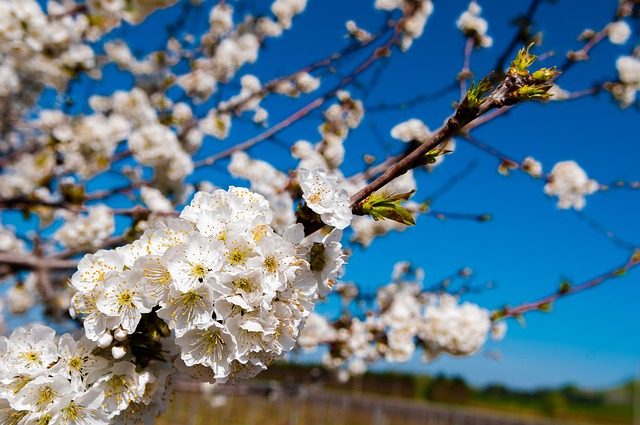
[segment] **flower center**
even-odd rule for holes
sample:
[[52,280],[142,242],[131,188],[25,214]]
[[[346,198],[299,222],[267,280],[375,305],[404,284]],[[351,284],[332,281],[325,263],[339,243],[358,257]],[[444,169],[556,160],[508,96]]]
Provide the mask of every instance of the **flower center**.
[[213,356],[218,362],[222,361],[223,355],[223,350],[225,343],[221,336],[219,331],[213,331],[208,328],[203,335],[203,342],[205,347],[205,351],[208,356],[214,355]]
[[192,290],[187,292],[182,295],[182,299],[183,305],[189,306],[193,306],[200,302],[200,301],[203,297],[202,295]]
[[232,265],[236,266],[239,265],[243,265],[246,263],[246,259],[248,252],[248,251],[240,249],[241,248],[235,248],[229,255],[229,261]]
[[61,417],[69,423],[78,423],[84,416],[83,407],[78,405],[72,400],[67,407],[61,408]]
[[122,292],[121,292],[118,297],[118,302],[121,306],[132,307],[133,307],[133,294],[130,290],[126,290]]
[[205,276],[208,271],[208,269],[201,265],[196,265],[192,267],[192,274],[198,278],[201,282],[203,280]]
[[32,351],[34,350],[23,353],[22,356],[27,362],[41,364],[40,357],[37,351]]
[[278,262],[275,256],[269,256],[265,258],[264,262],[264,266],[266,270],[270,273],[274,273],[277,271],[278,263]]
[[36,402],[36,406],[38,410],[44,410],[46,407],[53,399],[57,394],[51,387],[47,385],[40,390],[38,394],[38,398]]
[[243,278],[237,280],[233,282],[234,286],[246,292],[251,292],[254,288],[254,284],[252,280],[247,278]]
[[76,371],[80,370],[83,364],[83,360],[79,357],[75,356],[77,357],[73,357],[69,360],[68,365],[70,369]]
[[322,199],[322,191],[315,191],[317,192],[313,192],[309,198],[309,202],[312,203],[319,203]]

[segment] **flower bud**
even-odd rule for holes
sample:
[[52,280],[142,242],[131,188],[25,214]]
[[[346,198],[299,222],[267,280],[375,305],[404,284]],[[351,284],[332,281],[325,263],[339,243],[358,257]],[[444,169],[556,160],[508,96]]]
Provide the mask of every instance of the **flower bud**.
[[111,348],[112,356],[117,360],[121,359],[125,356],[126,352],[126,347],[118,345],[116,345]]
[[109,333],[108,332],[104,334],[98,339],[97,343],[100,348],[105,348],[109,346],[113,340],[113,336]]
[[114,332],[113,336],[114,336],[115,339],[119,341],[123,341],[127,339],[128,335],[128,334],[122,327],[118,327]]

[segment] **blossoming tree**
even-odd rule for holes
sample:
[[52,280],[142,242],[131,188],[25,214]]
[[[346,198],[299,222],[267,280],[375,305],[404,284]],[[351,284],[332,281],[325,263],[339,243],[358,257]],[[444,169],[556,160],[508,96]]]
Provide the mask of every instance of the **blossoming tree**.
[[[564,101],[607,90],[623,109],[635,104],[640,82],[638,50],[618,57],[616,77],[581,92],[568,93],[555,83],[560,74],[588,57],[595,44],[607,42],[624,45],[632,34],[629,23],[638,13],[637,1],[622,0],[611,8],[614,18],[600,29],[582,33],[583,48],[568,53],[558,66],[538,66],[534,49],[549,57],[532,25],[540,0],[534,0],[519,22],[518,31],[490,75],[475,79],[471,70],[472,52],[494,44],[479,4],[470,0],[454,22],[466,40],[463,68],[442,95],[458,96],[442,127],[433,132],[420,119],[407,117],[389,133],[402,146],[381,161],[363,151],[367,168],[358,173],[345,173],[349,134],[367,120],[363,103],[353,92],[366,74],[376,78],[375,67],[407,52],[435,13],[432,0],[377,0],[371,5],[384,19],[380,28],[361,28],[353,21],[346,22],[344,48],[323,59],[266,82],[245,71],[273,39],[284,37],[306,7],[307,0],[278,0],[252,11],[244,2],[191,0],[1,0],[0,5],[0,202],[3,212],[0,233],[0,270],[10,314],[55,320],[70,315],[79,329],[71,336],[37,324],[15,329],[0,341],[0,424],[68,424],[149,423],[165,408],[172,389],[172,377],[178,370],[203,381],[223,383],[251,378],[296,347],[307,350],[326,345],[325,365],[355,375],[377,360],[408,362],[420,348],[426,362],[443,353],[460,356],[478,353],[490,333],[499,340],[506,331],[504,319],[535,310],[548,310],[554,299],[592,287],[637,265],[640,257],[634,254],[625,265],[581,285],[564,284],[558,291],[531,303],[491,311],[458,299],[469,289],[424,288],[422,270],[402,261],[395,266],[390,284],[380,287],[365,308],[355,302],[365,297],[356,285],[338,281],[347,261],[346,244],[371,245],[378,237],[415,225],[418,216],[434,214],[429,200],[419,203],[416,179],[439,166],[447,155],[455,154],[455,138],[474,144],[500,159],[500,173],[518,169],[543,182],[545,194],[558,197],[557,208],[583,210],[586,196],[607,188],[594,180],[574,161],[557,162],[548,174],[532,156],[519,162],[476,140],[470,131],[529,101]],[[322,110],[318,142],[285,141],[292,157],[285,166],[272,155],[256,158],[248,152],[253,146],[283,144],[280,133]],[[133,52],[127,30],[148,25],[156,9],[171,10],[170,27],[152,42],[162,48]],[[346,312],[335,322],[313,312],[315,305],[328,300],[338,293]],[[297,98],[306,103],[275,123],[270,121],[272,99]],[[213,140],[228,140],[236,125],[252,133],[247,139],[211,153]],[[229,174],[247,184],[221,187],[208,173],[222,165]],[[128,89],[108,82],[128,79]],[[476,221],[487,221],[487,215],[466,215]],[[32,313],[35,305],[45,305],[44,313]]]

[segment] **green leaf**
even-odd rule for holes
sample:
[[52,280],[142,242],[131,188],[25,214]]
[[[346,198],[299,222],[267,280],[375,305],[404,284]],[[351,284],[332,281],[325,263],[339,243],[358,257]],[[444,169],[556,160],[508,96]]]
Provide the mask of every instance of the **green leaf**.
[[415,220],[409,211],[399,203],[408,201],[415,191],[393,195],[388,195],[384,193],[370,195],[364,202],[362,206],[362,211],[366,214],[370,216],[375,220],[389,219],[405,225],[415,225]]
[[509,311],[509,307],[510,306],[506,305],[505,306],[498,310],[496,310],[492,313],[491,318],[492,321],[495,322],[505,317]]
[[381,205],[376,205],[372,210],[370,215],[376,220],[385,219],[389,219],[403,224],[410,225],[415,225],[415,221],[409,212],[403,207],[399,205],[389,204],[383,204]]
[[437,157],[441,156],[442,155],[447,154],[452,152],[451,150],[441,149],[433,149],[427,153],[423,156],[423,162],[425,165],[428,164],[432,164],[436,162]]
[[531,74],[532,78],[538,83],[547,83],[561,73],[557,71],[555,66],[551,68],[542,68],[536,71]]
[[514,96],[520,100],[549,99],[552,95],[548,94],[548,90],[552,87],[552,84],[536,84],[534,85],[526,85],[517,90]]
[[551,312],[552,310],[552,303],[550,302],[546,302],[539,305],[539,310],[543,312]]
[[515,59],[512,63],[509,72],[514,73],[521,75],[528,75],[528,68],[534,63],[537,58],[537,56],[530,54],[529,51],[533,43],[531,43],[528,47],[520,49]]
[[625,267],[619,269],[614,271],[613,274],[615,276],[621,276],[625,274],[626,274],[627,270],[628,269],[624,268]]
[[481,105],[486,101],[485,95],[492,90],[494,86],[491,80],[492,74],[489,74],[482,80],[477,84],[473,82],[467,93],[467,94],[463,102],[462,107],[470,109],[476,108]]

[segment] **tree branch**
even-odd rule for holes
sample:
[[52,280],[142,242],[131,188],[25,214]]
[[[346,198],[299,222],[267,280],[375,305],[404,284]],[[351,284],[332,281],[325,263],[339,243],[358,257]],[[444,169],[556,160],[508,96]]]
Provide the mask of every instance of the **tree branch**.
[[519,317],[523,314],[532,311],[550,311],[552,303],[559,298],[571,294],[577,293],[599,285],[604,282],[623,275],[633,268],[640,264],[640,257],[636,252],[630,260],[620,267],[592,279],[579,285],[573,286],[567,283],[562,285],[557,292],[544,297],[532,302],[524,303],[514,307],[507,307],[493,312],[492,317],[493,321],[511,317]]

